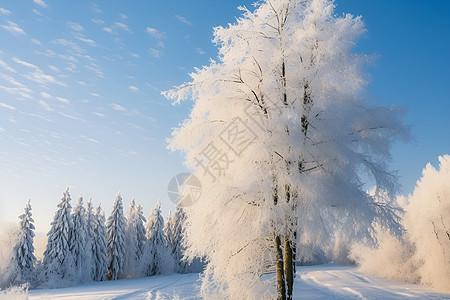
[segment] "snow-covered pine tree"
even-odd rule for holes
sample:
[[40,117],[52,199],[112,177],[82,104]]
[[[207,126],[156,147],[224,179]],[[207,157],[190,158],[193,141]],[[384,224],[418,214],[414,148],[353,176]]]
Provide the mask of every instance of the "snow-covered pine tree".
[[36,258],[34,254],[33,238],[35,237],[34,230],[35,228],[33,224],[34,221],[32,217],[30,200],[28,201],[23,214],[19,216],[20,221],[20,225],[17,242],[13,248],[11,260],[8,270],[11,274],[10,281],[11,285],[19,285],[24,283],[28,283],[33,286],[35,283],[34,281],[36,277],[35,270],[35,266]]
[[161,202],[158,200],[157,204],[153,207],[152,212],[146,223],[147,243],[147,248],[146,252],[147,260],[146,264],[147,268],[146,273],[148,276],[166,273],[173,271],[173,261],[171,261],[171,256],[164,237],[164,220],[161,214]]
[[75,278],[80,282],[89,280],[91,273],[90,271],[91,265],[90,261],[91,257],[90,249],[91,247],[88,238],[87,226],[86,217],[86,211],[83,205],[83,198],[81,195],[78,200],[77,205],[73,211],[72,217],[73,221],[73,227],[72,238],[71,251],[73,255],[75,267],[73,271]]
[[126,252],[125,247],[125,234],[126,222],[125,218],[123,214],[123,209],[122,198],[120,192],[116,197],[111,215],[109,217],[106,224],[107,237],[106,241],[107,245],[107,257],[108,267],[107,280],[115,280],[122,278],[123,274],[124,258]]
[[184,214],[183,208],[178,206],[173,217],[172,238],[172,255],[174,259],[175,271],[178,273],[185,273],[189,264],[184,260],[183,260],[185,248],[183,244],[183,238],[184,224],[186,217],[185,212]]
[[[277,286],[277,298],[292,298],[295,249],[303,244],[326,244],[336,231],[346,232],[349,239],[373,240],[376,223],[399,232],[399,219],[389,201],[398,188],[396,175],[388,169],[391,142],[399,136],[406,137],[398,108],[370,106],[364,95],[366,82],[362,66],[364,58],[351,52],[355,41],[365,31],[361,18],[350,15],[338,16],[334,13],[334,2],[330,0],[259,0],[253,11],[243,8],[243,16],[225,28],[214,28],[214,41],[219,47],[219,59],[191,74],[193,80],[164,94],[176,102],[188,99],[196,101],[189,117],[174,133],[169,147],[186,153],[186,162],[203,185],[199,200],[186,209],[188,220],[186,227],[189,257],[205,256],[208,262],[202,288],[206,297],[210,293],[220,298],[259,298],[266,292],[267,298],[274,298],[273,285]],[[377,187],[375,195],[370,195],[364,188],[367,173]],[[270,284],[261,281],[261,274],[276,272],[277,276],[269,277]]]
[[94,276],[96,267],[94,263],[95,255],[95,245],[94,245],[96,237],[95,228],[96,230],[97,222],[96,217],[94,212],[94,208],[92,203],[92,199],[91,197],[87,203],[86,210],[86,230],[87,236],[86,249],[89,253],[89,258],[88,269],[90,269],[88,280],[92,280]]
[[58,209],[51,224],[51,228],[47,235],[48,239],[46,250],[45,249],[43,263],[45,270],[46,280],[50,286],[60,286],[75,280],[73,272],[75,267],[74,259],[71,250],[73,242],[73,219],[72,221],[69,187],[63,194],[61,201],[58,205]]
[[126,254],[124,258],[124,277],[129,278],[133,278],[138,276],[137,271],[138,264],[137,249],[137,214],[137,210],[134,197],[131,202],[130,207],[126,215],[125,241],[125,248]]
[[136,219],[138,220],[136,223],[136,231],[137,243],[136,256],[138,257],[139,269],[138,267],[139,276],[143,276],[144,272],[145,265],[144,260],[145,248],[147,243],[147,239],[145,229],[145,225],[146,220],[144,216],[144,211],[142,210],[142,206],[139,202],[136,213],[137,216]]
[[168,248],[169,246],[170,250],[173,246],[173,235],[174,221],[175,221],[171,211],[170,209],[169,214],[166,219],[164,230],[164,235],[166,242]]
[[98,205],[95,217],[94,233],[95,233],[93,241],[93,257],[92,261],[94,267],[93,280],[98,281],[102,281],[106,280],[106,276],[108,271],[108,266],[106,257],[107,253],[106,238],[105,222],[105,218],[103,210],[100,204]]

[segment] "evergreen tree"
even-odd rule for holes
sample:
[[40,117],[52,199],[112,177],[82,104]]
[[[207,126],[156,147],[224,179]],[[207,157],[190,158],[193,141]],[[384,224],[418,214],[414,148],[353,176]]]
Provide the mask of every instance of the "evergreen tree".
[[94,209],[91,197],[87,203],[86,212],[86,232],[87,236],[86,243],[86,248],[89,255],[89,260],[88,269],[90,269],[89,274],[89,279],[93,279],[95,272],[96,267],[94,262],[95,260],[95,246],[96,234],[95,232],[97,224],[97,220],[94,213]]
[[9,270],[12,276],[10,284],[17,285],[27,282],[33,284],[35,273],[35,266],[36,258],[34,254],[33,238],[35,237],[34,230],[35,228],[33,224],[34,221],[32,217],[30,200],[26,205],[24,214],[19,216],[20,222],[20,230],[18,234],[18,239],[13,249]]
[[139,261],[143,261],[142,260],[145,250],[145,246],[147,241],[146,236],[146,231],[145,227],[146,219],[143,214],[143,210],[141,205],[139,202],[137,209],[137,220],[138,220],[136,225],[137,243],[137,254]]
[[166,241],[167,247],[169,247],[171,249],[173,245],[173,232],[175,219],[174,218],[171,211],[169,211],[169,214],[166,219],[164,230],[164,236]]
[[94,217],[94,229],[93,250],[93,268],[94,266],[93,280],[98,281],[102,281],[106,280],[106,275],[108,270],[108,266],[106,257],[107,253],[106,238],[105,222],[105,218],[104,213],[100,204],[97,208],[96,214]]
[[73,226],[71,250],[74,259],[75,269],[73,270],[75,277],[80,281],[84,281],[89,280],[90,276],[90,245],[88,242],[87,226],[86,217],[86,212],[83,206],[83,198],[81,195],[78,200],[77,205],[74,210],[72,216],[73,222]]
[[75,265],[74,259],[71,251],[73,242],[73,221],[72,221],[69,189],[67,188],[63,195],[61,202],[57,205],[58,209],[51,224],[51,228],[47,235],[48,236],[48,240],[43,262],[46,274],[46,278],[50,285],[58,285],[62,284],[61,280],[66,281],[71,281],[74,279],[73,272]]
[[112,212],[108,219],[106,224],[107,236],[106,242],[107,244],[107,257],[108,267],[107,280],[117,280],[123,276],[123,272],[125,249],[125,234],[126,222],[125,218],[123,214],[123,209],[122,198],[120,192],[116,197]]
[[138,276],[137,272],[138,262],[138,252],[137,229],[137,224],[139,220],[137,218],[137,209],[135,203],[135,199],[133,199],[130,205],[130,207],[127,213],[126,218],[127,226],[126,224],[125,235],[126,252],[124,264],[124,276],[127,278],[132,278]]
[[173,265],[171,266],[170,254],[166,245],[166,241],[164,235],[164,220],[161,214],[161,205],[159,200],[154,207],[151,215],[147,220],[146,226],[147,238],[147,275],[154,275],[173,271]]
[[183,237],[184,223],[186,219],[186,216],[182,208],[177,206],[175,214],[173,218],[173,224],[172,247],[172,255],[174,259],[175,271],[179,273],[184,273],[187,271],[188,263],[183,260],[184,254],[185,249],[183,245]]

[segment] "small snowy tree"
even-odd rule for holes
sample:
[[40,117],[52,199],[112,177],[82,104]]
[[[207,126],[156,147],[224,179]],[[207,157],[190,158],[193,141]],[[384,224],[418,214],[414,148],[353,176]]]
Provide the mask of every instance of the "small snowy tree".
[[63,195],[61,202],[57,205],[58,209],[51,224],[51,228],[47,235],[48,239],[46,251],[44,253],[44,260],[43,262],[46,274],[46,278],[50,286],[63,285],[64,283],[68,283],[74,280],[74,272],[75,264],[73,255],[71,250],[73,242],[73,231],[74,227],[71,213],[71,209],[69,189],[67,188]]
[[107,245],[107,257],[108,267],[107,280],[116,280],[123,277],[123,273],[124,257],[126,252],[125,245],[125,232],[126,222],[125,218],[123,214],[123,209],[122,198],[120,192],[116,197],[111,215],[109,217],[106,224],[107,237],[106,241]]
[[172,248],[173,244],[173,229],[175,224],[174,223],[175,221],[174,216],[173,216],[171,211],[169,211],[169,214],[166,219],[164,230],[164,236],[168,247],[171,248]]
[[90,259],[91,259],[90,250],[91,246],[89,242],[87,228],[86,215],[86,211],[83,205],[83,198],[81,195],[78,200],[77,205],[73,211],[72,217],[73,221],[73,227],[72,238],[71,251],[73,255],[75,267],[73,271],[75,277],[79,281],[86,281],[90,279],[90,270],[91,266]]
[[[400,233],[399,219],[389,199],[398,191],[397,177],[388,167],[391,143],[398,136],[406,137],[400,120],[401,110],[391,107],[373,107],[364,99],[366,82],[362,67],[363,57],[351,52],[356,40],[365,32],[361,18],[350,15],[338,16],[334,13],[334,2],[330,0],[259,0],[253,11],[243,8],[243,15],[234,25],[214,28],[214,41],[219,47],[219,58],[191,75],[192,81],[164,94],[175,102],[192,98],[195,102],[189,118],[173,133],[170,148],[186,152],[186,162],[203,185],[199,200],[186,209],[188,220],[186,227],[189,257],[206,256],[207,264],[202,290],[206,296],[210,293],[220,298],[267,298],[292,299],[295,250],[305,244],[327,244],[336,231],[347,232],[349,240],[359,239],[373,241],[376,223]],[[379,187],[374,195],[369,195],[363,187],[368,176]],[[263,283],[261,274],[277,273]],[[388,198],[379,191],[387,191]]]
[[93,279],[95,272],[96,267],[94,263],[95,257],[95,245],[94,245],[96,238],[96,232],[95,232],[97,224],[96,216],[95,215],[91,197],[87,203],[86,212],[86,230],[87,238],[85,247],[88,253],[89,261],[88,259],[87,269],[90,269],[89,273],[87,277],[89,279]]
[[147,259],[147,275],[154,275],[171,272],[173,270],[173,266],[164,235],[164,220],[161,214],[161,205],[159,199],[157,203],[153,208],[150,216],[147,220],[146,226],[147,240],[147,249],[146,253]]
[[97,208],[96,214],[94,218],[94,238],[92,243],[93,245],[93,268],[94,266],[93,280],[98,281],[102,281],[106,280],[106,275],[108,271],[108,266],[106,257],[107,253],[106,241],[105,218],[103,210],[100,204]]
[[12,276],[10,282],[14,285],[19,285],[25,283],[34,284],[35,275],[35,266],[36,258],[34,254],[33,238],[35,237],[34,230],[35,228],[33,224],[34,221],[32,217],[30,200],[26,205],[24,214],[19,216],[20,222],[20,230],[18,233],[18,239],[16,244],[13,248],[11,262],[9,268]]
[[127,224],[125,232],[126,232],[126,253],[124,265],[124,273],[127,278],[133,277],[137,277],[141,275],[141,259],[144,252],[145,238],[145,230],[144,223],[145,219],[142,213],[142,208],[140,204],[136,208],[135,199],[133,199],[131,203],[130,208],[126,216]]

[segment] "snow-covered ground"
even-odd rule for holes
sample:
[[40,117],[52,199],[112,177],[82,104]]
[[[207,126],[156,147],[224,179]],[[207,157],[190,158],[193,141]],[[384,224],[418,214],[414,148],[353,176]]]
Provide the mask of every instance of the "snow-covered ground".
[[[294,289],[295,299],[450,299],[450,294],[436,292],[426,287],[369,276],[365,275],[358,271],[356,267],[330,264],[315,266],[301,267],[297,268],[297,277]],[[59,289],[46,289],[29,291],[29,299],[164,299],[196,299],[196,286],[198,286],[199,274],[172,274],[174,275],[156,276],[146,278],[122,280],[87,284],[74,287]]]

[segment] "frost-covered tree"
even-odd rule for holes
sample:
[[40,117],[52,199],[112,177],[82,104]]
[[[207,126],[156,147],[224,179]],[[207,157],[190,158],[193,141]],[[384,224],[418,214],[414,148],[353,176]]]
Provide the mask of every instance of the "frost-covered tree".
[[125,235],[126,221],[123,212],[122,196],[121,198],[120,192],[116,197],[113,208],[112,212],[107,221],[106,226],[107,240],[106,238],[107,248],[107,259],[108,267],[107,280],[116,280],[123,277],[123,272],[124,260],[126,255],[125,242]]
[[91,255],[90,251],[91,247],[90,242],[88,238],[88,231],[86,219],[86,211],[83,205],[83,198],[84,197],[80,196],[77,203],[72,215],[73,223],[72,242],[71,247],[71,251],[73,255],[74,261],[75,266],[73,272],[75,277],[79,281],[86,281],[90,279],[91,272],[90,271],[91,265],[90,261],[91,259]]
[[173,269],[173,265],[164,235],[164,220],[161,213],[161,205],[159,199],[157,203],[153,208],[152,212],[146,223],[147,244],[146,257],[146,264],[147,268],[146,273],[148,276],[171,272]]
[[174,218],[171,211],[169,211],[169,214],[166,219],[164,230],[164,235],[166,242],[167,246],[170,248],[172,248],[173,242],[173,231],[175,219]]
[[97,220],[95,214],[94,209],[91,197],[87,203],[86,210],[86,230],[87,238],[85,247],[89,258],[87,268],[91,270],[87,275],[87,279],[93,279],[96,267],[94,263],[95,255],[95,247],[94,243],[96,239],[96,232],[95,232],[97,224]]
[[20,222],[20,229],[19,229],[17,242],[13,248],[11,260],[9,267],[9,271],[12,277],[10,277],[10,283],[13,285],[19,285],[25,283],[34,284],[35,275],[35,266],[36,258],[34,254],[33,238],[35,237],[34,230],[35,228],[33,223],[34,221],[32,217],[30,200],[28,201],[23,214],[19,216]]
[[145,229],[144,225],[145,219],[143,215],[142,208],[139,204],[136,208],[135,199],[133,199],[131,203],[128,211],[126,216],[127,224],[125,232],[126,236],[126,253],[124,265],[124,273],[126,278],[139,277],[141,274],[141,259],[144,252],[145,242]]
[[94,269],[93,276],[93,280],[98,281],[102,281],[106,280],[106,276],[108,271],[108,266],[106,257],[107,253],[106,241],[105,218],[103,210],[99,204],[95,216],[94,234],[94,238],[92,242],[93,246],[93,255],[92,261]]
[[[219,47],[219,58],[191,75],[193,81],[164,93],[175,102],[193,98],[195,103],[189,118],[174,132],[169,148],[186,152],[186,162],[203,185],[201,196],[191,207],[186,207],[188,257],[205,256],[208,262],[202,287],[205,297],[210,293],[225,298],[273,298],[275,291],[279,299],[292,299],[295,251],[304,244],[325,244],[337,230],[347,233],[349,240],[360,239],[371,241],[375,233],[375,222],[399,232],[398,217],[388,199],[397,191],[397,177],[388,168],[391,141],[405,132],[400,120],[399,108],[371,106],[364,96],[366,81],[362,69],[363,57],[352,52],[356,40],[365,30],[360,17],[335,15],[333,0],[267,0],[258,2],[253,12],[243,7],[243,15],[234,25],[214,28],[214,41]],[[368,177],[379,187],[374,195],[368,194],[363,187]],[[261,276],[276,271],[276,277]]]
[[70,202],[71,200],[68,187],[63,194],[61,201],[58,205],[58,209],[51,224],[51,228],[47,235],[48,236],[48,240],[43,262],[48,283],[51,286],[61,285],[65,283],[69,283],[75,280],[74,275],[75,263],[72,251],[73,239],[73,231],[74,227],[71,212],[72,208]]

